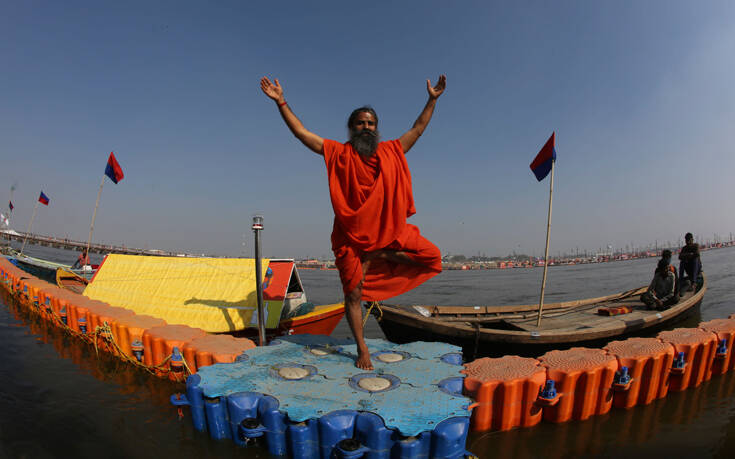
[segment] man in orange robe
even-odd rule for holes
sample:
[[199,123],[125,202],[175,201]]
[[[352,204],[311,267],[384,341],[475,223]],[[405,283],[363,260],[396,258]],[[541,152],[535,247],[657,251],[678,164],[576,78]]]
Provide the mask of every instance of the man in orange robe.
[[361,300],[378,301],[402,294],[441,272],[440,250],[421,235],[418,228],[405,220],[415,213],[410,173],[405,156],[424,131],[432,116],[438,98],[446,87],[446,77],[442,74],[434,87],[427,79],[428,101],[412,128],[396,140],[379,142],[378,117],[371,107],[360,107],[351,114],[348,121],[350,140],[344,143],[322,138],[306,129],[289,107],[283,96],[283,90],[276,78],[273,83],[266,77],[261,78],[261,88],[266,95],[277,103],[281,116],[293,134],[307,147],[325,158],[331,199],[335,215],[332,236],[332,246],[343,287],[347,318],[358,347],[357,367],[368,370],[373,368],[363,334]]

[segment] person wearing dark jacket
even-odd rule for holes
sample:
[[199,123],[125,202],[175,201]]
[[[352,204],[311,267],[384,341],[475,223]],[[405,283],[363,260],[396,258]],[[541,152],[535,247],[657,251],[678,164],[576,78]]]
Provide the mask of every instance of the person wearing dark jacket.
[[670,269],[666,260],[662,259],[658,263],[653,279],[647,291],[641,295],[641,301],[651,309],[664,310],[677,303],[679,298],[675,293],[676,278],[674,274]]
[[661,259],[666,261],[669,269],[674,273],[675,281],[675,295],[679,295],[680,291],[679,284],[679,278],[677,268],[671,264],[672,255],[672,251],[669,249],[664,249],[661,255]]
[[[680,263],[679,272],[679,284],[682,294],[686,291],[694,291],[695,286],[698,277],[702,269],[699,248],[698,244],[694,242],[692,233],[686,233],[685,238],[686,245],[681,249],[679,256]],[[685,280],[685,273],[688,278],[687,284],[684,284]]]

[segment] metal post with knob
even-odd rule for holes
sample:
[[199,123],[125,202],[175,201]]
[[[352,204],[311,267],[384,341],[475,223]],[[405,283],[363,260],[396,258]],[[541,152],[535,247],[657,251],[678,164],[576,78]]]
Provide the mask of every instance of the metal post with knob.
[[261,253],[260,240],[260,232],[263,228],[263,218],[260,214],[253,217],[253,222],[252,227],[254,234],[255,262],[256,281],[257,301],[258,326],[259,340],[259,346],[266,346],[265,323],[265,317],[263,300],[262,281]]

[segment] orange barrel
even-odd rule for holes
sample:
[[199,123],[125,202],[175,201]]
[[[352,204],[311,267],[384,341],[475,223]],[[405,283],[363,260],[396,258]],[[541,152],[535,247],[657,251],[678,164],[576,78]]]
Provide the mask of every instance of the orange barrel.
[[545,406],[543,410],[543,418],[548,421],[555,422],[565,422],[569,420],[584,420],[593,415],[607,414],[612,405],[612,385],[615,374],[618,369],[618,363],[615,357],[599,349],[577,348],[561,351],[551,351],[538,358],[547,369],[547,379],[553,381],[559,395],[559,401],[551,406]]
[[41,307],[48,319],[51,320],[55,312],[54,307],[55,300],[58,294],[59,287],[54,286],[50,285],[41,289],[40,295],[41,301]]
[[217,363],[233,363],[237,357],[247,350],[256,347],[255,343],[251,340],[246,338],[236,338],[230,335],[222,335],[209,334],[194,339],[183,346],[182,353],[191,371],[194,372],[199,368]]
[[39,312],[46,316],[45,295],[45,290],[56,286],[40,279],[34,282],[35,296],[34,300],[36,301],[39,307]]
[[[618,408],[630,408],[636,405],[646,405],[656,399],[665,397],[668,391],[670,370],[674,357],[674,347],[655,338],[631,338],[626,340],[610,342],[604,349],[618,359],[619,369],[613,384],[613,405]],[[630,381],[625,381],[622,375],[627,372]],[[627,371],[623,371],[624,366]]]
[[24,291],[27,299],[27,304],[30,306],[36,306],[39,300],[38,295],[41,284],[42,281],[34,277],[25,280],[25,287]]
[[509,430],[516,427],[529,427],[538,424],[542,418],[542,409],[535,404],[539,392],[546,380],[546,368],[541,366],[539,360],[514,356],[507,356],[500,358],[481,358],[466,364],[461,372],[465,374],[464,384],[465,392],[476,401],[476,406],[472,411],[471,428],[476,431],[499,430]]
[[[67,316],[68,326],[72,329],[78,332],[88,333],[90,330],[89,326],[90,320],[88,316],[87,299],[80,295],[75,295],[69,299],[67,310]],[[79,323],[80,319],[84,319],[84,330],[81,329]]]
[[109,328],[109,333],[99,337],[103,339],[112,339],[117,345],[117,347],[110,343],[107,350],[113,353],[119,352],[117,348],[119,345],[117,337],[115,333],[115,325],[117,321],[124,317],[135,315],[133,311],[124,308],[106,305],[102,310],[93,316],[94,327],[100,327],[105,328],[105,323]]
[[673,345],[676,353],[672,369],[669,391],[681,391],[691,387],[695,387],[711,376],[710,369],[715,355],[717,344],[717,335],[711,332],[697,328],[679,328],[659,333],[658,338]]
[[69,315],[70,307],[76,296],[80,296],[64,289],[60,289],[56,294],[52,303],[52,308],[63,324],[68,325],[69,323],[68,319]]
[[716,319],[700,324],[700,328],[716,334],[717,338],[717,347],[713,364],[711,368],[711,374],[722,374],[735,368],[735,359],[732,355],[734,349],[733,342],[735,339],[735,319]]
[[[142,357],[145,351],[142,347],[142,337],[144,332],[148,329],[167,325],[165,320],[146,315],[133,314],[117,318],[113,327],[113,332],[118,345],[123,353],[131,357],[136,357],[135,352],[137,350]],[[132,344],[136,341],[140,343],[141,348],[133,350]]]
[[85,297],[86,298],[86,302],[85,306],[88,307],[90,316],[89,318],[90,330],[93,331],[97,329],[97,327],[102,327],[104,324],[101,318],[107,315],[111,306],[108,303],[96,300],[89,299]]
[[[163,364],[168,357],[172,355],[174,347],[180,349],[187,343],[194,339],[207,335],[204,330],[183,325],[166,325],[164,326],[150,328],[143,333],[143,341],[144,351],[143,360],[145,365],[150,366],[157,366]],[[177,379],[177,375],[171,374],[171,379]]]
[[28,294],[28,286],[26,285],[26,281],[29,278],[25,277],[22,276],[18,278],[17,287],[18,285],[17,292],[20,296],[21,304],[23,300],[27,298]]

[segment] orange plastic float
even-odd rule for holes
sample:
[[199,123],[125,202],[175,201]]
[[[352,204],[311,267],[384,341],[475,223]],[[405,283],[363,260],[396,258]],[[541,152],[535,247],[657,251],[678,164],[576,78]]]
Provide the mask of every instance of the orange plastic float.
[[166,325],[148,329],[142,335],[144,351],[143,360],[144,364],[150,367],[157,366],[163,366],[159,372],[159,376],[170,369],[171,373],[169,376],[172,379],[182,379],[186,374],[173,374],[182,372],[184,369],[180,366],[183,362],[182,356],[174,356],[174,348],[182,349],[184,345],[196,338],[204,337],[206,333],[204,330],[183,325]]
[[691,387],[696,387],[711,376],[710,370],[716,350],[717,342],[717,335],[708,331],[696,328],[679,328],[659,333],[658,338],[673,345],[676,352],[671,372],[669,391],[681,391]]
[[199,368],[217,363],[233,363],[237,357],[243,353],[243,351],[256,347],[255,343],[251,340],[246,338],[236,338],[230,335],[220,335],[208,334],[201,337],[195,338],[183,346],[181,350],[189,368],[194,373]]
[[636,405],[646,405],[659,398],[665,397],[668,391],[669,376],[674,357],[674,346],[654,338],[631,338],[626,340],[610,342],[604,349],[616,357],[619,363],[619,369],[613,384],[613,405],[618,408],[630,408]]
[[98,344],[102,345],[109,351],[113,353],[119,352],[114,344],[111,340],[117,341],[115,335],[115,324],[123,318],[135,315],[134,312],[124,308],[111,306],[108,306],[101,311],[93,315],[92,320],[93,331],[101,330],[98,339]]
[[547,379],[553,381],[559,398],[558,403],[543,408],[543,419],[552,422],[565,422],[571,420],[585,420],[591,416],[607,413],[612,405],[612,385],[615,374],[618,369],[618,363],[615,357],[600,349],[577,348],[561,351],[551,351],[538,358],[547,369]]
[[733,341],[735,341],[735,319],[715,319],[710,321],[701,323],[699,328],[716,334],[717,338],[717,348],[715,354],[715,358],[710,370],[710,374],[722,374],[735,368],[735,358],[732,357],[733,349]]
[[120,349],[125,355],[135,358],[142,363],[143,360],[144,349],[143,344],[143,333],[150,328],[167,326],[165,320],[146,315],[133,314],[133,315],[118,318],[113,326],[113,335]]
[[465,392],[477,402],[472,414],[472,429],[476,431],[497,430],[507,430],[517,427],[529,427],[538,424],[542,418],[542,408],[534,403],[546,381],[546,368],[541,366],[539,360],[514,356],[507,356],[500,358],[482,358],[466,364],[461,372],[467,375],[464,381]]
[[80,333],[86,334],[89,330],[88,323],[89,325],[88,309],[86,306],[87,302],[86,298],[80,295],[76,295],[69,299],[67,310],[67,325],[73,330]]

